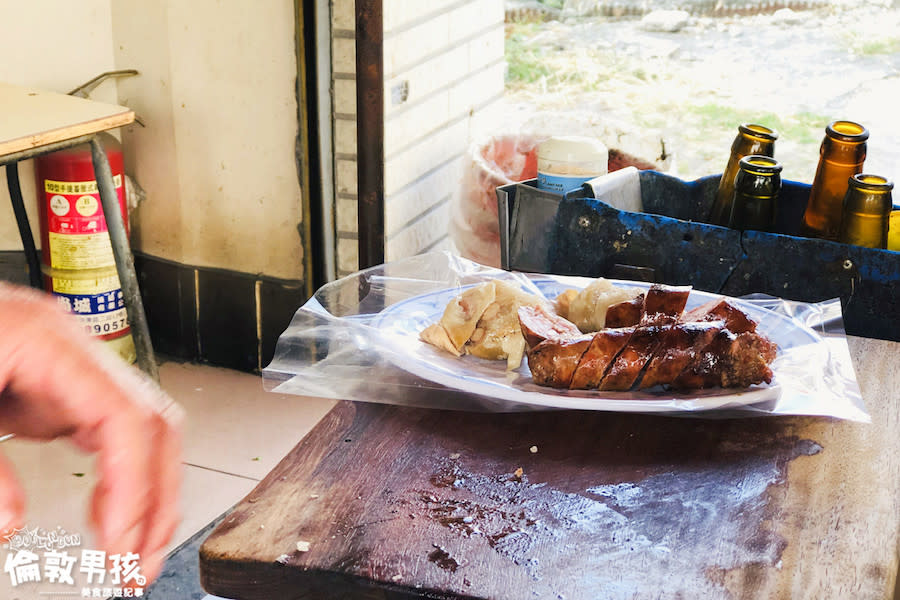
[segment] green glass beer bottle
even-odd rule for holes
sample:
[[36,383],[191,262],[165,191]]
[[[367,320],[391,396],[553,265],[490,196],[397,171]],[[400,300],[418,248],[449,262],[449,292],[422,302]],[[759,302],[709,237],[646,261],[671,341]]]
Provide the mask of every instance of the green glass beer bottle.
[[861,173],[867,150],[868,131],[864,126],[850,121],[841,120],[833,122],[826,127],[826,133],[820,148],[820,157],[801,225],[801,233],[808,237],[816,237],[837,241],[839,236],[843,203],[848,187],[848,181],[853,175]]
[[728,226],[734,229],[745,230],[774,231],[778,196],[781,187],[781,177],[782,165],[776,160],[768,156],[750,155],[739,160],[739,170],[735,178],[735,184]]
[[865,247],[887,249],[889,222],[893,204],[891,191],[894,183],[883,177],[869,174],[857,174],[849,179],[849,186],[844,201],[839,238],[841,242]]
[[734,180],[739,170],[739,162],[744,157],[750,155],[774,156],[774,145],[778,135],[774,130],[759,124],[744,123],[738,127],[738,133],[733,142],[730,156],[725,169],[721,177],[713,205],[708,219],[709,223],[716,225],[727,226],[731,212],[731,204],[734,188]]

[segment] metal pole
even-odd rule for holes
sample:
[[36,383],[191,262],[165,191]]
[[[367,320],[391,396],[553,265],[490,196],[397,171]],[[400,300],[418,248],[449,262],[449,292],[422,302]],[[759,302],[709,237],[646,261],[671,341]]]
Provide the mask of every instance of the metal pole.
[[29,281],[32,288],[42,289],[42,279],[40,267],[40,263],[31,230],[21,191],[18,173],[18,162],[6,164],[7,184],[27,263],[29,273]]
[[136,274],[134,269],[133,260],[109,163],[99,139],[95,136],[91,141],[92,160],[101,202],[105,217],[127,313],[136,350],[136,358],[138,367],[157,382],[159,381],[158,371]]

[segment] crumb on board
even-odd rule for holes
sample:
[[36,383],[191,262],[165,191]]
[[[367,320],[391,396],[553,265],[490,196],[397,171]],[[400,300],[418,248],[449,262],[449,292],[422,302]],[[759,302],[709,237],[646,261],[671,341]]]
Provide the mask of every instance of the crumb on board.
[[449,457],[450,459],[455,460],[459,458],[461,454],[457,453],[453,453],[449,455]]
[[310,549],[310,542],[308,541],[301,540],[296,543],[296,547],[297,551],[302,552],[308,552]]
[[516,479],[520,479],[521,480],[524,474],[524,470],[521,466],[514,471],[514,475]]
[[529,450],[532,454],[536,454],[538,452],[538,448],[536,445],[532,445]]

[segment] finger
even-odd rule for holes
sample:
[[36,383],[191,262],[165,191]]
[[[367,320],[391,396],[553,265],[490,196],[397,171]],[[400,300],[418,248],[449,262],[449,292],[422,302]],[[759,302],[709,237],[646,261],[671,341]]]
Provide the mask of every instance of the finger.
[[152,420],[141,411],[133,409],[115,415],[103,421],[93,435],[87,435],[98,447],[98,483],[92,499],[92,519],[96,525],[101,545],[111,553],[139,552],[145,530],[153,493],[153,480],[151,452],[147,429]]
[[154,459],[152,467],[156,476],[157,484],[154,489],[153,504],[150,508],[147,520],[148,527],[142,549],[142,563],[145,575],[150,579],[156,578],[164,562],[164,548],[171,538],[180,520],[181,511],[179,505],[173,499],[179,497],[182,478],[180,426],[161,416],[157,423],[157,430],[152,455]]
[[0,454],[0,534],[4,535],[16,528],[22,527],[24,522],[25,504],[24,492],[8,459]]

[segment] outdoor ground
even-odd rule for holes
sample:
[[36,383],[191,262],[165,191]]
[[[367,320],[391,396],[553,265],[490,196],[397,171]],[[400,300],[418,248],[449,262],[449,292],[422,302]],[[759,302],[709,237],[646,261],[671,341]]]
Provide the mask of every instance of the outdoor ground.
[[648,19],[660,16],[652,2],[617,11],[635,13],[627,17],[594,16],[537,18],[538,11],[506,24],[506,56],[508,63],[507,90],[504,110],[481,126],[482,135],[521,132],[593,134],[610,146],[662,164],[670,171],[686,179],[722,172],[739,123],[756,122],[775,128],[780,134],[775,153],[784,166],[783,178],[811,183],[818,158],[818,148],[828,122],[837,119],[857,120],[869,128],[871,134],[865,171],[897,179],[900,175],[900,8],[871,4],[832,3],[805,10],[780,9],[770,4],[744,5],[754,15],[708,16],[709,11],[699,7],[679,24],[673,21],[659,25],[675,31],[652,31]]

